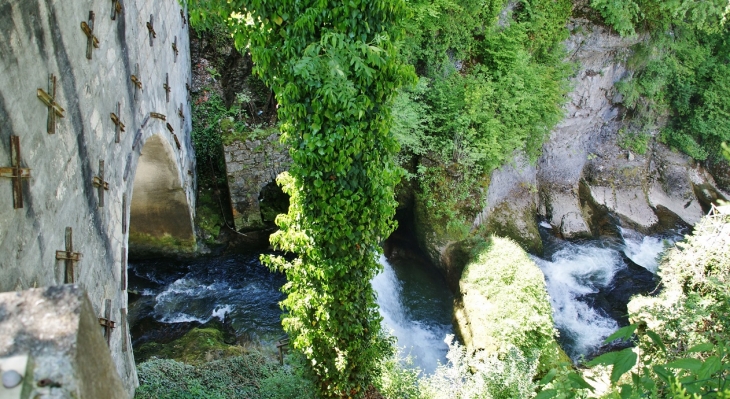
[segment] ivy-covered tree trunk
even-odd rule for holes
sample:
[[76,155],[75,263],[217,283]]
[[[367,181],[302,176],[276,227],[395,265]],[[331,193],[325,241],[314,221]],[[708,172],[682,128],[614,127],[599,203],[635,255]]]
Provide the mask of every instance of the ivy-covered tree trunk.
[[379,360],[390,348],[381,335],[379,314],[370,281],[380,269],[377,259],[380,242],[392,232],[395,208],[394,187],[399,178],[399,170],[393,161],[398,145],[390,131],[390,103],[398,87],[413,77],[412,69],[401,62],[393,43],[401,34],[395,26],[406,10],[403,0],[300,1],[288,0],[194,0],[189,3],[192,23],[202,25],[216,18],[223,18],[230,24],[238,48],[249,47],[258,74],[276,91],[283,138],[291,147],[292,164],[290,170],[277,180],[291,197],[289,212],[275,220],[281,229],[270,238],[277,248],[298,255],[292,263],[274,255],[266,260],[271,268],[285,272],[287,276],[284,325],[294,346],[307,356],[317,377],[322,395],[335,398],[360,397],[371,383]]

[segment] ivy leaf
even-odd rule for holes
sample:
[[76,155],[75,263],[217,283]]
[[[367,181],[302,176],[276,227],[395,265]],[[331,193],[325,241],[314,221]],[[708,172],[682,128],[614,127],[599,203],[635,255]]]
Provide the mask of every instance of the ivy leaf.
[[711,356],[704,361],[701,368],[697,373],[699,379],[708,379],[714,374],[718,372],[722,369],[722,362],[718,356]]
[[557,370],[553,368],[540,380],[539,385],[543,386],[548,384],[549,383],[553,380],[557,373]]
[[665,353],[666,353],[666,348],[663,342],[659,336],[654,332],[650,330],[647,330],[646,333],[654,343],[656,345]]
[[632,386],[627,384],[622,384],[624,385],[621,385],[620,395],[622,399],[628,399],[632,397],[633,391]]
[[669,372],[666,368],[659,365],[656,365],[652,368],[656,374],[666,383],[669,383],[671,378],[673,377],[672,373]]
[[695,371],[699,370],[702,366],[702,362],[700,360],[692,358],[682,358],[684,359],[679,359],[671,362],[665,365],[665,367],[670,368],[690,370]]
[[630,370],[636,363],[638,358],[631,348],[628,348],[618,352],[611,374],[611,382],[615,384],[620,378],[624,374]]
[[621,328],[609,336],[604,340],[604,343],[609,343],[619,339],[625,340],[629,340],[633,335],[638,326],[637,324],[632,324],[625,327]]
[[609,352],[595,358],[587,363],[586,364],[587,366],[592,367],[599,365],[611,365],[615,364],[617,356],[618,356],[618,352]]
[[692,352],[709,352],[714,351],[714,347],[715,346],[710,343],[703,343],[694,346],[686,351],[689,353]]
[[557,393],[557,389],[547,389],[549,390],[544,390],[539,393],[535,397],[535,399],[550,399],[556,397]]
[[613,369],[611,371],[611,383],[615,384],[620,378],[636,364],[637,356],[629,347],[619,352],[612,352],[606,353],[598,357],[587,363],[588,366],[594,366],[600,364],[607,365],[613,365]]
[[583,379],[583,377],[578,374],[573,372],[573,373],[568,374],[568,379],[572,382],[576,384],[579,388],[584,389],[588,389],[594,392],[594,388]]

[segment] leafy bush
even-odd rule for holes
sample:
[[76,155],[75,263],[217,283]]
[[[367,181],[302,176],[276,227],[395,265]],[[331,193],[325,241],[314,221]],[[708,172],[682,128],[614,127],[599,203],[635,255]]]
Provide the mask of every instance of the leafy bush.
[[546,290],[544,276],[538,267],[516,243],[509,239],[492,236],[473,261],[467,264],[462,274],[459,284],[461,297],[455,311],[457,320],[463,337],[468,346],[474,349],[483,349],[488,352],[503,353],[510,347],[516,347],[525,354],[537,356],[535,360],[539,359],[543,351],[550,347],[556,333],[552,319],[552,311]]
[[417,155],[429,153],[445,165],[455,163],[487,172],[501,165],[510,157],[515,149],[524,149],[534,160],[552,126],[560,120],[569,69],[562,59],[564,51],[558,43],[568,36],[565,24],[570,13],[570,1],[520,1],[504,27],[496,23],[503,4],[498,1],[489,2],[467,1],[457,6],[449,2],[416,2],[410,5],[417,17],[404,23],[413,34],[404,52],[416,66],[423,65],[419,82],[414,88],[404,89],[395,104],[396,121],[394,129],[403,149]]
[[635,153],[642,155],[648,151],[651,138],[649,134],[641,132],[636,132],[626,133],[625,129],[620,129],[618,133],[618,145],[622,148],[633,151]]
[[296,355],[287,357],[287,364],[282,366],[255,352],[240,356],[227,358],[210,362],[197,366],[188,365],[171,359],[155,359],[139,364],[138,371],[140,385],[135,394],[135,399],[232,399],[236,398],[265,399],[312,399],[316,397],[312,380],[305,375],[303,361]]
[[378,388],[380,393],[387,399],[497,399],[526,398],[531,396],[537,385],[535,379],[537,372],[536,352],[527,354],[513,346],[508,346],[502,353],[469,352],[450,335],[446,339],[449,349],[447,356],[448,363],[438,366],[432,375],[419,376],[422,371],[413,367],[409,360],[396,357],[389,358],[383,363]]
[[401,146],[401,162],[420,161],[418,172],[408,177],[417,179],[420,200],[432,215],[430,225],[443,226],[449,236],[458,237],[468,234],[475,210],[480,207],[487,174],[512,158],[515,149],[525,151],[532,160],[536,159],[551,129],[562,117],[570,66],[564,61],[565,51],[561,43],[569,35],[565,26],[572,9],[571,0],[524,0],[513,2],[498,0],[472,0],[457,2],[446,0],[416,0],[408,4],[413,17],[402,22],[408,34],[400,52],[413,65],[420,76],[417,85],[403,88],[395,100],[393,110],[394,122],[393,131]]

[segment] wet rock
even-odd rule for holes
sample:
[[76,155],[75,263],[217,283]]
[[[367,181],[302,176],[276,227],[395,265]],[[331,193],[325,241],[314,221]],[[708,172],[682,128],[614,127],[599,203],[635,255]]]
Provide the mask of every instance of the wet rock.
[[540,187],[542,199],[553,205],[554,212],[549,219],[554,227],[559,227],[565,213],[580,211],[577,198],[562,210],[556,204],[566,199],[564,195],[567,191],[577,194],[579,181],[583,176],[583,170],[589,156],[589,147],[605,126],[618,116],[620,107],[612,101],[618,98],[613,84],[625,76],[626,68],[619,60],[622,54],[627,54],[629,47],[641,39],[639,38],[628,39],[622,38],[603,27],[594,25],[587,20],[578,18],[571,21],[568,27],[573,33],[566,42],[567,51],[571,54],[570,60],[579,62],[581,68],[572,80],[574,89],[568,94],[569,101],[566,107],[566,116],[553,130],[549,139],[543,148],[543,153],[539,159],[537,177]]
[[486,205],[476,217],[473,224],[473,230],[485,226],[487,234],[493,234],[503,237],[508,237],[518,242],[523,249],[534,254],[542,254],[542,243],[537,226],[536,218],[538,198],[537,193],[536,168],[528,160],[524,154],[519,152],[514,155],[513,161],[492,172],[489,185],[487,190]]
[[590,231],[587,224],[583,218],[580,213],[574,212],[569,212],[564,215],[561,221],[560,226],[560,233],[562,237],[566,239],[570,239],[580,237],[586,235]]
[[712,175],[719,189],[723,190],[727,193],[730,193],[730,163],[726,160],[719,157],[713,157],[707,161],[708,166],[708,170]]
[[648,191],[648,200],[653,207],[663,206],[689,224],[693,225],[700,220],[704,213],[700,204],[694,193],[694,184],[704,183],[699,169],[688,156],[674,152],[662,145],[657,145],[655,151],[654,178]]

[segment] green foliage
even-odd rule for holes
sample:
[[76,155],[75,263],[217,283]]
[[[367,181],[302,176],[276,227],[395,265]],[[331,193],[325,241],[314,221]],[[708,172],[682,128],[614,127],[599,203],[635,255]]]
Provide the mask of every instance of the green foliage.
[[256,352],[214,361],[197,366],[188,365],[171,359],[153,359],[138,365],[140,385],[135,394],[135,399],[235,399],[239,398],[262,399],[316,399],[313,383],[303,373],[302,365],[291,357],[286,358],[292,363],[282,366]]
[[394,351],[392,356],[387,357],[383,359],[380,365],[381,369],[379,378],[375,383],[379,391],[385,398],[414,399],[420,398],[419,382],[419,378],[421,371],[418,367],[414,366],[412,358],[408,357],[403,358],[399,351]]
[[591,6],[599,12],[607,24],[611,26],[622,36],[630,36],[636,33],[634,27],[639,21],[641,14],[639,5],[634,0],[591,0]]
[[424,156],[416,174],[421,189],[417,197],[417,217],[419,224],[426,225],[435,231],[439,237],[445,237],[454,241],[461,241],[468,237],[473,219],[482,206],[482,191],[489,182],[481,173],[476,174],[474,170],[463,165],[454,163],[447,167],[438,165],[434,162],[434,166],[424,166],[429,159]]
[[423,376],[419,379],[420,370],[412,366],[408,359],[402,359],[396,356],[386,360],[382,366],[382,373],[377,385],[381,394],[387,399],[442,399],[449,398],[458,399],[525,398],[530,397],[536,386],[537,363],[535,353],[526,354],[514,346],[506,347],[502,353],[489,353],[482,351],[471,354],[450,335],[446,339],[449,349],[447,356],[448,363],[439,366],[432,375]]
[[430,224],[446,232],[449,237],[462,237],[469,233],[475,210],[479,208],[487,174],[512,158],[516,150],[525,151],[532,160],[536,159],[551,128],[561,119],[570,68],[564,61],[565,53],[561,42],[569,35],[565,26],[573,4],[568,0],[525,0],[516,2],[472,0],[456,2],[449,0],[418,0],[408,3],[413,17],[401,21],[408,33],[402,49],[403,56],[414,65],[420,76],[417,85],[401,89],[394,103],[393,112],[395,119],[393,131],[401,146],[401,162],[410,161],[414,156],[419,163],[417,174],[408,177],[417,179],[420,199],[428,208]]
[[205,25],[215,19],[228,21],[238,49],[248,47],[255,65],[255,71],[276,94],[283,141],[291,147],[292,166],[277,179],[290,198],[289,213],[276,218],[280,230],[270,238],[276,248],[299,255],[293,262],[277,256],[266,258],[270,267],[287,275],[284,327],[290,335],[293,346],[304,353],[318,379],[318,387],[324,397],[361,397],[372,382],[379,360],[391,346],[380,337],[380,321],[370,280],[380,268],[376,258],[380,243],[394,228],[395,203],[393,189],[401,175],[393,162],[398,146],[390,131],[390,106],[397,87],[412,80],[411,69],[403,64],[398,56],[394,42],[402,32],[395,24],[405,16],[405,4],[399,0],[339,1],[200,0],[190,2],[191,22]]
[[211,178],[214,175],[220,176],[225,174],[225,166],[223,163],[223,147],[221,143],[221,136],[220,123],[221,119],[228,116],[228,111],[219,95],[213,93],[204,97],[200,97],[193,102],[193,128],[191,135],[195,152],[195,157],[201,177]]
[[534,1],[519,1],[513,14],[507,17],[506,26],[497,25],[498,15],[503,6],[501,2],[466,1],[457,5],[447,1],[417,1],[410,5],[416,18],[404,22],[411,34],[404,52],[416,66],[423,65],[418,85],[405,91],[397,98],[395,114],[404,118],[394,126],[404,149],[418,155],[432,152],[442,164],[457,163],[466,167],[488,172],[504,163],[516,149],[523,149],[535,160],[550,129],[562,116],[561,108],[567,88],[566,81],[569,70],[562,60],[564,54],[559,42],[568,36],[565,26],[571,7],[570,1]]
[[[540,358],[542,351],[550,347],[556,333],[551,316],[552,311],[545,286],[544,276],[538,267],[516,243],[510,239],[493,236],[481,250],[476,258],[465,266],[459,285],[462,297],[464,320],[458,320],[466,345],[484,348],[489,352],[502,352],[508,347],[515,347],[524,353]],[[457,320],[461,311],[457,308]],[[508,302],[510,306],[500,306]]]
[[638,154],[643,155],[648,151],[651,138],[649,134],[641,132],[631,132],[627,133],[625,129],[620,129],[618,133],[618,144],[621,148],[626,149]]
[[284,367],[274,367],[261,382],[259,391],[262,399],[314,399],[318,398],[312,377],[308,372],[307,359],[297,351],[285,357],[286,363]]
[[213,326],[204,328],[194,328],[180,338],[168,343],[147,342],[135,350],[135,358],[137,362],[142,362],[153,357],[168,359],[179,361],[189,364],[200,364],[211,359],[241,355],[243,348],[226,344],[222,332]]
[[721,30],[725,23],[727,11],[727,2],[723,0],[709,0],[705,1],[679,0],[666,1],[658,0],[591,0],[591,6],[599,12],[607,24],[611,26],[622,36],[634,35],[638,31],[658,31],[662,32],[674,28],[676,24],[680,23],[701,31],[712,33]]
[[627,134],[630,141],[626,146],[643,145],[635,140],[646,136],[645,132],[656,128],[659,120],[668,120],[658,139],[698,160],[703,160],[716,152],[720,142],[730,140],[730,102],[726,101],[730,94],[730,68],[727,57],[730,52],[730,25],[721,22],[728,3],[724,0],[712,0],[699,2],[687,0],[664,1],[652,0],[593,0],[591,5],[603,15],[605,21],[623,35],[633,35],[636,31],[649,32],[649,38],[634,47],[634,54],[628,61],[628,66],[634,71],[628,78],[616,84],[631,117],[638,121],[637,131]]
[[434,374],[419,381],[419,387],[422,399],[441,399],[447,396],[456,399],[519,398],[529,397],[536,387],[534,380],[537,369],[537,356],[533,353],[526,353],[515,347],[508,347],[501,353],[488,353],[484,351],[469,355],[464,347],[453,341],[453,335],[447,338],[449,349],[447,356],[449,364],[440,366]]
[[636,48],[635,54],[628,64],[636,69],[633,76],[617,84],[617,88],[624,96],[624,103],[634,115],[640,115],[641,130],[651,129],[658,119],[668,117],[668,122],[658,139],[686,153],[699,161],[718,151],[720,142],[730,140],[730,103],[726,100],[730,94],[730,68],[727,63],[727,55],[730,51],[730,26],[718,32],[709,33],[692,29],[685,24],[676,26],[671,35],[658,33],[651,41]]

